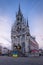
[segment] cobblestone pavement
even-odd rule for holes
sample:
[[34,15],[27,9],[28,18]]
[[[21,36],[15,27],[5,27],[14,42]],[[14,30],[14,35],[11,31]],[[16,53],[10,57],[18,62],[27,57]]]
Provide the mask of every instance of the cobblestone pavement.
[[43,57],[22,57],[16,58],[4,56],[0,56],[0,65],[43,65]]

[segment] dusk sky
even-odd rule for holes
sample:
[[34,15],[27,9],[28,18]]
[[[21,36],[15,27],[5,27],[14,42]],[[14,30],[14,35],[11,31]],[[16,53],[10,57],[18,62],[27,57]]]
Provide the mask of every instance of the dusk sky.
[[0,43],[2,43],[2,45],[7,47],[11,46],[11,42],[10,44],[11,40],[11,36],[10,38],[11,34],[11,29],[12,25],[15,21],[16,17],[16,12],[18,12],[19,4],[20,3],[21,10],[23,14],[24,18],[28,19],[26,18],[28,18],[29,28],[30,26],[30,31],[31,35],[36,37],[36,41],[38,42],[40,48],[43,48],[43,0],[0,0]]

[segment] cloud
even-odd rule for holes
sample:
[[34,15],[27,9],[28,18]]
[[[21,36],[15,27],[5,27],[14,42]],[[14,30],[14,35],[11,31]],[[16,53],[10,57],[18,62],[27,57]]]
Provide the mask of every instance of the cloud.
[[[11,41],[11,18],[7,17],[7,16],[0,16],[0,43],[5,44],[3,46],[7,46],[8,47],[10,46],[11,47],[11,43],[9,41]],[[7,39],[9,39],[7,40]],[[10,40],[8,41],[8,40]]]

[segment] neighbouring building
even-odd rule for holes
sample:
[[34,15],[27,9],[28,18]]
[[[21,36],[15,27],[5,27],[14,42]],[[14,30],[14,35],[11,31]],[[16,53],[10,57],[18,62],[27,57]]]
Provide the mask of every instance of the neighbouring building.
[[7,55],[8,53],[8,49],[6,47],[2,47],[2,55]]
[[0,56],[2,53],[2,46],[0,44]]
[[16,14],[16,19],[13,25],[12,26],[11,32],[11,36],[13,51],[14,49],[15,44],[17,47],[19,43],[20,47],[21,45],[21,52],[26,54],[27,55],[29,54],[27,53],[31,53],[29,52],[33,50],[34,51],[39,49],[39,46],[35,39],[35,37],[32,37],[30,33],[28,22],[28,18],[27,21],[25,19],[21,11],[20,6],[19,4],[19,8],[17,13]]

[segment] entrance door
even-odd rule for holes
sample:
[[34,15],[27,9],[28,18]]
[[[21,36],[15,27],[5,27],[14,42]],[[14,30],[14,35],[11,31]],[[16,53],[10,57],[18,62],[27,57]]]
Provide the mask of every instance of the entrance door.
[[22,45],[22,52],[25,53],[25,42],[23,42]]

